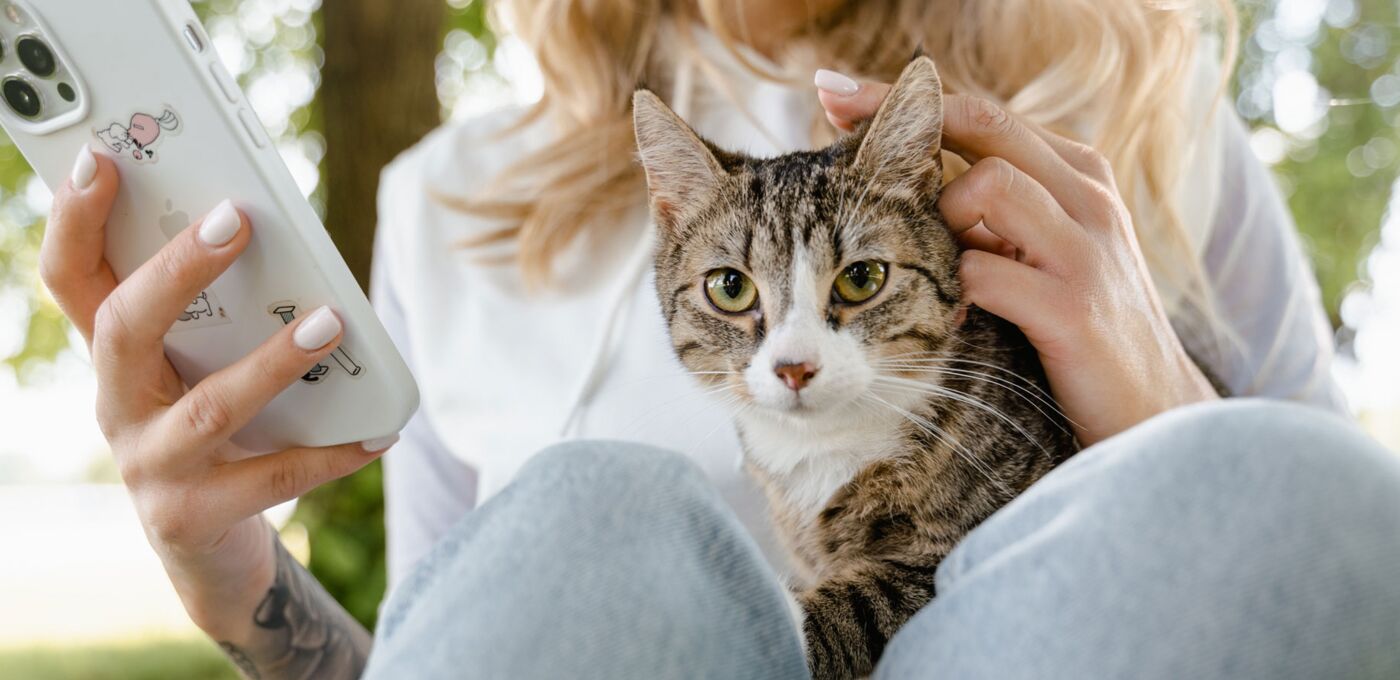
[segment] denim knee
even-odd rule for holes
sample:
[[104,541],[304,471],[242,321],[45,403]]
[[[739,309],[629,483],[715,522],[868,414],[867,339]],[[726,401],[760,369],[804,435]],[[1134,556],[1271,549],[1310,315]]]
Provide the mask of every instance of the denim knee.
[[[1392,528],[1400,537],[1400,456],[1383,448],[1348,421],[1315,408],[1257,399],[1233,399],[1188,407],[1164,414],[1084,451],[1042,479],[972,533],[951,554],[940,571],[943,586],[1041,521],[1043,517],[1079,511],[1113,519],[1100,525],[1135,534],[1139,539],[1203,547],[1246,541],[1258,547],[1248,559],[1288,559],[1279,552],[1307,541],[1283,540],[1285,535],[1322,537],[1342,526],[1384,542],[1372,548],[1383,553],[1389,546],[1400,560],[1400,543],[1381,536]],[[1280,543],[1256,542],[1263,536],[1278,536]]]
[[669,450],[638,443],[606,440],[578,440],[553,445],[536,454],[520,471],[515,483],[520,485],[568,487],[571,501],[613,504],[624,498],[634,503],[673,501],[678,496],[709,492],[708,484],[701,469],[684,455]]
[[[1400,677],[1400,653],[1393,636],[1400,627],[1400,459],[1344,420],[1311,408],[1254,400],[1233,400],[1178,409],[1086,450],[1046,476],[967,536],[938,569],[938,597],[891,641],[883,677],[905,677],[920,668],[939,668],[952,678],[1080,677],[1238,677],[1243,678]],[[1005,653],[1008,638],[1021,653]]]
[[[1144,492],[1151,492],[1156,485],[1184,481],[1219,486],[1222,498],[1257,503],[1260,491],[1286,494],[1288,506],[1320,511],[1354,502],[1375,502],[1383,505],[1372,510],[1400,513],[1400,456],[1383,448],[1354,424],[1328,412],[1288,402],[1257,399],[1230,399],[1183,408],[1159,417],[1104,444],[1104,455],[1140,458],[1142,466],[1152,472],[1141,477]],[[1336,490],[1343,487],[1381,489],[1388,487],[1393,493],[1335,495]]]

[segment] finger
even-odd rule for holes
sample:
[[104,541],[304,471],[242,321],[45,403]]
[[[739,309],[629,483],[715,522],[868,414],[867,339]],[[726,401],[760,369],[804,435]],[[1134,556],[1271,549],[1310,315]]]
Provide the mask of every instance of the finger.
[[1107,158],[1094,147],[1062,136],[1030,121],[1023,121],[1028,128],[1043,140],[1067,163],[1083,174],[1110,186],[1114,186],[1114,177],[1112,167]]
[[93,154],[85,144],[80,151],[68,181],[55,192],[40,252],[40,269],[41,277],[66,315],[83,336],[90,342],[96,310],[116,286],[115,276],[104,258],[105,227],[119,184],[119,176],[114,163],[109,159]]
[[1055,266],[1068,260],[1082,234],[1058,203],[1043,186],[1003,159],[993,157],[979,160],[968,171],[951,182],[944,188],[938,200],[938,206],[953,234],[960,234],[981,225],[1025,254],[1026,262],[1034,266]]
[[271,401],[333,351],[342,337],[343,325],[331,308],[323,306],[282,329],[241,360],[210,375],[197,384],[161,415],[155,424],[159,440],[170,443],[165,449],[188,457],[188,452],[213,450],[249,422]]
[[993,233],[983,224],[979,224],[957,235],[958,242],[966,249],[974,249],[1016,259],[1019,251],[1014,245]]
[[1072,206],[1084,204],[1088,198],[1088,189],[1080,172],[1061,157],[1043,138],[1002,108],[984,99],[963,95],[949,95],[944,98],[944,146],[973,164],[988,157],[1002,157],[1040,184],[1074,217]]
[[102,353],[104,359],[96,364],[100,377],[112,384],[143,390],[164,362],[162,338],[192,300],[228,268],[249,242],[250,233],[244,217],[226,200],[198,223],[184,230],[116,288],[98,310],[94,324],[94,354]]
[[873,116],[890,89],[889,85],[882,83],[861,83],[841,73],[824,69],[816,72],[814,83],[818,89],[818,97],[830,120],[840,128],[848,130],[857,123]]
[[829,112],[825,114],[828,122],[835,127],[845,132],[851,132],[855,129],[856,123],[838,118]]
[[978,250],[969,250],[962,254],[959,267],[963,301],[977,306],[1018,326],[1038,349],[1054,339],[1061,317],[1059,301],[1065,298],[1059,280],[1026,264]]
[[298,497],[323,484],[353,473],[379,457],[396,441],[396,437],[386,442],[378,442],[377,450],[367,451],[363,443],[354,443],[322,448],[297,448],[220,465],[208,493],[226,501],[210,511],[218,521],[232,523]]

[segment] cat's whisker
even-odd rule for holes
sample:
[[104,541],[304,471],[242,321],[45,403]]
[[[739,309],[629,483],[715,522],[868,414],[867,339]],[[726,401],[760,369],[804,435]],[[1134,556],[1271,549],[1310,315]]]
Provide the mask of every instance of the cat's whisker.
[[704,381],[702,377],[710,375],[740,375],[739,371],[691,371],[683,370],[678,373],[672,372],[653,374],[637,377],[628,380],[624,380],[617,383],[620,386],[634,387],[640,384],[649,383],[661,380],[673,379],[679,375],[690,376],[696,377],[703,385]]
[[[623,436],[632,436],[642,431],[643,425],[650,422],[661,412],[690,395],[679,395],[657,404],[653,404],[642,413],[638,415],[620,430]],[[706,412],[724,404],[724,400],[714,400],[710,398],[716,395],[721,395],[727,392],[733,392],[733,397],[738,398],[737,384],[726,382],[719,385],[702,388],[698,393],[705,402],[712,402],[706,406]]]
[[[718,409],[723,410],[727,415],[718,419],[717,424],[687,448],[698,449],[705,443],[718,431],[726,425],[732,426],[734,416],[744,412],[749,407],[741,403],[741,396],[737,394],[731,394],[716,400],[711,400],[697,412],[692,412],[687,416],[692,419],[697,415],[708,415]],[[638,436],[643,430],[643,423],[648,423],[652,418],[636,419],[624,432],[623,438]],[[645,429],[655,427],[653,423],[648,425]],[[655,415],[656,409],[650,412]]]
[[1031,380],[1005,367],[985,362],[947,355],[922,357],[910,356],[891,357],[872,361],[872,365],[877,367],[900,368],[928,366],[941,366],[949,363],[968,364],[989,369],[1008,376],[1013,379],[1044,395],[1043,390]]
[[1048,454],[1043,445],[1022,426],[1003,412],[980,399],[952,389],[915,380],[877,376],[874,381],[875,383],[953,400],[984,411],[997,418],[1019,433],[1035,446]]
[[1056,418],[1075,426],[1079,425],[1062,410],[1053,399],[1037,386],[1032,383],[1018,384],[1007,379],[974,370],[948,367],[938,368],[919,368],[903,369],[911,372],[940,373],[985,383],[1004,388],[1015,394],[1063,432],[1070,433]]
[[[913,372],[933,372],[944,371],[981,376],[1024,391],[1035,396],[1037,400],[1059,413],[1058,407],[1050,402],[1053,398],[1034,382],[1008,369],[978,361],[952,358],[941,358],[928,360],[899,362],[887,361],[872,362],[872,366],[880,369]],[[1009,377],[1004,377],[970,368],[952,366],[948,364],[965,364],[994,370]]]
[[1033,443],[1040,445],[1022,426],[1003,412],[984,401],[965,393],[943,386],[915,380],[885,376],[879,376],[875,379],[875,383],[940,397],[951,399],[985,411],[1015,429]]
[[1016,495],[1002,480],[994,475],[994,471],[980,461],[948,432],[929,420],[900,407],[872,393],[868,397],[891,409],[923,431],[949,446],[951,450],[961,455],[964,460],[1010,498]]
[[1049,422],[1066,434],[1073,434],[1057,422],[1054,415],[1072,423],[1071,419],[1052,402],[1038,395],[1038,387],[1034,391],[1001,378],[976,371],[946,367],[906,367],[894,369],[899,371],[937,375],[948,375],[976,381],[1007,389],[1033,408]]
[[[1084,429],[1081,425],[1068,416],[1058,405],[1052,396],[1034,382],[1006,368],[985,362],[957,357],[930,357],[919,360],[896,362],[888,359],[875,361],[871,364],[879,369],[896,370],[912,372],[935,372],[940,371],[975,379],[983,379],[995,382],[1038,402],[1071,425]],[[1004,378],[974,370],[945,366],[949,363],[973,365],[993,370],[1008,376]],[[1043,415],[1048,414],[1037,406],[1037,410]],[[1057,423],[1057,427],[1063,431],[1069,432]]]
[[701,448],[717,432],[726,426],[732,427],[735,420],[747,413],[751,406],[743,402],[741,395],[735,393],[725,397],[722,401],[715,405],[729,412],[730,417],[721,420],[713,427],[690,446],[696,449]]

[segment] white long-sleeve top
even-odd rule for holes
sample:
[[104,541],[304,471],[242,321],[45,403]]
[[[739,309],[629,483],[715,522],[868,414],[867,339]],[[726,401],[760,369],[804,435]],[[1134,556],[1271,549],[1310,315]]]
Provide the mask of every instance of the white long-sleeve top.
[[[506,485],[525,460],[549,444],[571,438],[610,438],[645,442],[682,452],[700,464],[780,572],[786,565],[768,526],[762,494],[741,470],[739,442],[725,409],[705,396],[673,357],[648,270],[636,266],[650,227],[644,205],[607,230],[611,238],[581,243],[561,258],[562,286],[529,292],[514,267],[481,263],[478,253],[459,246],[464,239],[498,226],[448,206],[432,194],[468,196],[517,159],[552,142],[552,132],[541,123],[509,135],[501,134],[521,113],[509,109],[483,118],[442,126],[391,164],[382,175],[372,285],[373,303],[420,384],[423,405],[384,460],[390,584],[397,583],[448,527]],[[1246,130],[1229,106],[1204,106],[1190,173],[1178,204],[1224,320],[1243,344],[1238,355],[1213,367],[1235,394],[1273,396],[1345,410],[1330,373],[1333,345],[1316,283],[1286,208],[1268,172],[1251,153]],[[721,146],[763,156],[808,147],[815,92],[754,78],[722,49],[708,49],[708,55],[734,83],[740,105],[701,81],[691,87],[685,115],[698,131]],[[1209,93],[1215,80],[1204,71],[1197,93]]]

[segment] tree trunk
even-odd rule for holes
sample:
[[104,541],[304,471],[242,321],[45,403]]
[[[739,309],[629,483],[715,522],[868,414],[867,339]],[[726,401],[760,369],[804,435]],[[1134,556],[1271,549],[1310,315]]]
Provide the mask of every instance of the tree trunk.
[[440,123],[440,107],[435,88],[435,59],[439,52],[446,7],[443,0],[326,0],[321,6],[325,60],[320,91],[326,142],[324,173],[326,185],[326,224],[329,232],[362,287],[367,288],[376,217],[376,192],[381,168]]
[[[440,107],[435,90],[435,59],[440,50],[447,5],[441,0],[323,0],[321,11],[325,56],[320,93],[327,150],[323,166],[326,185],[326,222],[329,232],[362,287],[367,287],[376,218],[376,194],[380,170],[399,152],[416,142],[440,122]],[[310,568],[322,585],[354,616],[372,630],[385,587],[385,544],[381,471],[377,461],[358,473],[318,488],[300,501],[296,517],[310,529]]]

